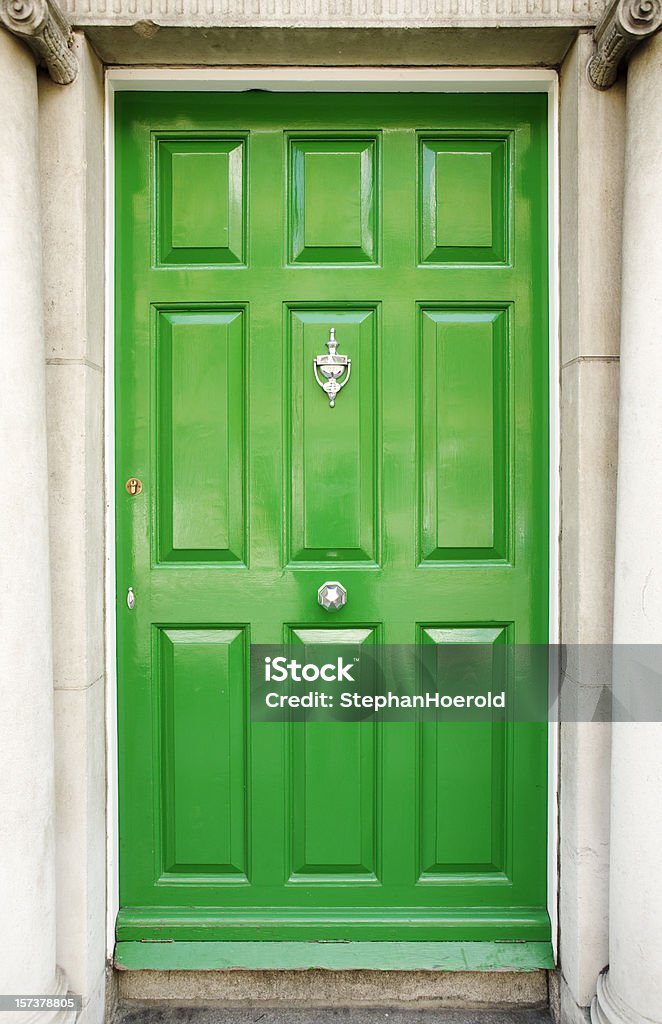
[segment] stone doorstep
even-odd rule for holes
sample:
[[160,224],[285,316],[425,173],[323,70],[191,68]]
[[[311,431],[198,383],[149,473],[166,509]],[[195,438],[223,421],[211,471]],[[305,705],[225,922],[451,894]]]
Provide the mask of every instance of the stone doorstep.
[[498,1010],[468,1009],[393,1009],[389,1010],[352,1008],[340,1009],[314,1008],[310,1009],[296,1008],[219,1008],[155,1002],[121,1001],[117,1007],[111,1024],[551,1024],[549,1009],[502,1009]]

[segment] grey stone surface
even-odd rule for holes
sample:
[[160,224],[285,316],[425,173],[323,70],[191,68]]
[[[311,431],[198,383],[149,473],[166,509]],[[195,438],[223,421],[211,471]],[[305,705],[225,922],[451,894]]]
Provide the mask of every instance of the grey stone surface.
[[199,65],[204,66],[234,65],[391,66],[464,66],[479,65],[487,67],[550,66],[560,64],[576,34],[576,27],[553,24],[535,27],[481,27],[479,32],[470,27],[390,28],[293,27],[289,26],[248,28],[213,25],[206,28],[164,25],[156,11],[149,19],[134,14],[131,25],[116,23],[97,24],[91,19],[78,21],[100,58],[107,64],[165,66]]
[[[662,121],[659,115],[659,97],[662,90],[662,36],[658,34],[638,48],[629,64],[627,88],[627,144],[623,225],[623,292],[621,322],[621,364],[613,643],[619,644],[659,644],[662,619],[662,540],[659,512],[662,501],[662,445],[660,441],[660,379],[662,375],[662,348],[660,344],[662,251],[660,224],[662,213]],[[609,971],[598,978],[597,999],[591,1006],[593,1024],[615,1021],[662,1023],[662,893],[658,853],[662,843],[660,792],[662,788],[662,726],[658,721],[615,722],[612,731],[610,823]],[[629,684],[615,663],[615,695]]]
[[104,1014],[106,859],[106,807],[104,649],[104,520],[103,439],[104,219],[103,70],[87,40],[78,33],[74,45],[79,71],[75,82],[63,88],[44,75],[38,75],[39,120],[48,442],[50,555],[55,702],[55,812],[58,963],[66,970],[72,992],[82,995],[83,1005],[77,1024],[101,1024]]
[[[561,68],[560,82],[560,161],[561,421],[561,641],[572,646],[571,677],[584,687],[601,683],[593,645],[610,645],[612,632],[613,582],[618,434],[621,243],[621,225],[625,138],[625,95],[622,81],[607,92],[597,92],[590,85],[585,71],[593,46],[590,33],[581,33]],[[610,724],[565,722],[560,731],[560,960],[563,976],[557,1001],[562,1024],[578,1024],[594,993],[597,977],[608,958],[609,797]]]
[[42,241],[39,209],[37,94],[34,57],[20,41],[0,26],[0,181],[3,187],[0,220],[0,355],[3,364],[0,385],[0,683],[2,702],[0,725],[0,993],[56,993],[67,984],[55,961],[55,878],[52,634],[49,559],[48,488],[42,278]]
[[430,1010],[336,1009],[247,1009],[233,1010],[216,1008],[133,1005],[124,1003],[118,1006],[112,1024],[552,1024],[548,1009],[487,1010],[445,1009]]
[[595,25],[604,12],[605,0],[527,0],[526,4],[517,0],[435,0],[293,0],[187,0],[114,0],[111,6],[106,0],[63,0],[63,8],[73,24],[133,24],[137,21],[148,19],[160,24],[209,26],[216,25],[238,26],[288,25],[295,27],[335,26],[352,28],[388,25],[407,27],[470,25],[497,26],[530,24]]
[[560,220],[561,245],[560,276],[562,310],[561,323],[561,362],[563,366],[586,357],[618,357],[620,343],[621,242],[625,147],[625,90],[623,81],[607,93],[600,94],[590,86],[586,74],[586,65],[592,51],[592,34],[582,32],[562,65],[560,77]]
[[525,972],[498,971],[488,972],[447,971],[304,970],[137,971],[117,971],[120,1000],[152,1000],[152,1006],[180,1003],[248,1009],[275,1007],[322,1008],[398,1008],[399,1010],[452,1008],[481,1009],[546,1006],[548,1001],[547,972],[542,970]]

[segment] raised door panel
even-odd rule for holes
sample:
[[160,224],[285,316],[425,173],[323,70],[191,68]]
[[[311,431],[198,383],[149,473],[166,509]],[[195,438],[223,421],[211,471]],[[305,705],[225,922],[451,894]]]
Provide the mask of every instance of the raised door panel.
[[247,760],[247,690],[245,636],[244,629],[165,627],[156,630],[160,713],[159,728],[162,781],[162,874],[172,881],[175,875],[183,882],[234,884],[247,881],[248,865]]
[[[503,720],[489,722],[461,721],[424,722],[419,725],[419,789],[420,793],[419,884],[441,885],[483,877],[485,881],[500,884],[507,881],[508,779],[507,748],[508,726]],[[462,649],[456,662],[457,673],[488,674],[493,680],[493,690],[498,693],[507,685],[503,677],[503,661],[494,650],[507,642],[508,626],[440,627],[427,626],[420,629],[420,639],[425,644],[445,645],[454,644],[480,646],[464,658]]]
[[[289,429],[285,444],[289,446],[288,552],[291,563],[376,563],[379,559],[379,471],[377,401],[377,309],[341,308],[290,308],[288,312],[288,398]],[[350,378],[331,408],[329,398],[314,380],[313,357],[325,353],[331,328],[335,328],[338,352],[351,358]]]
[[[377,883],[379,871],[378,824],[377,815],[380,774],[378,765],[379,737],[376,722],[306,722],[290,723],[290,883],[327,884]],[[374,644],[377,634],[376,628],[347,626],[343,628],[313,628],[289,627],[289,641],[294,644],[331,644],[335,653],[339,645]]]
[[156,312],[157,416],[156,447],[157,483],[158,562],[242,564],[245,558],[245,334],[245,313],[243,309],[161,309]]
[[421,262],[428,264],[505,264],[508,258],[509,224],[509,139],[473,138],[423,138],[419,142],[420,195],[419,200],[420,219],[419,232]]
[[210,265],[243,264],[246,258],[246,142],[244,138],[212,137],[199,138],[182,136],[156,139],[156,151],[157,265]]
[[296,263],[321,264],[376,263],[378,251],[379,231],[378,137],[363,138],[343,137],[328,138],[311,136],[306,138],[289,139],[289,259]]
[[426,563],[472,560],[505,561],[508,557],[510,470],[508,427],[508,309],[425,308],[420,311],[419,489],[421,560]]

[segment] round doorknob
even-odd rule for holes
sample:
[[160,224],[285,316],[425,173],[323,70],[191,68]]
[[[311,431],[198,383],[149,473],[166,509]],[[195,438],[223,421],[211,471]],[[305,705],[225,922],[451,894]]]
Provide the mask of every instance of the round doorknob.
[[327,581],[318,588],[318,602],[321,607],[329,611],[336,611],[342,608],[347,602],[347,592],[343,585],[336,581]]

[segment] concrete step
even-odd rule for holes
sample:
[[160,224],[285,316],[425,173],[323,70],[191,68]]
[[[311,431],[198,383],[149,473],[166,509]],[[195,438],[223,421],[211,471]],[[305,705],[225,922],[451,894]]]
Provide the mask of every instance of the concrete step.
[[311,1009],[297,1008],[240,1008],[236,1009],[163,1004],[165,1003],[124,1001],[119,1004],[112,1024],[552,1024],[548,1009],[500,1009],[494,1010],[474,1009],[409,1009],[315,1008]]

